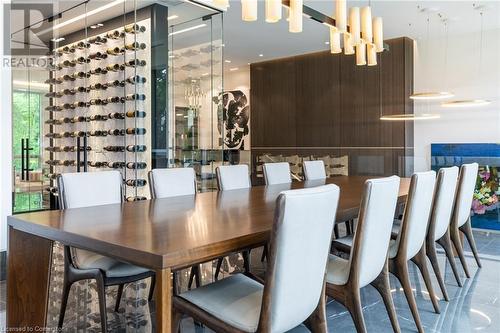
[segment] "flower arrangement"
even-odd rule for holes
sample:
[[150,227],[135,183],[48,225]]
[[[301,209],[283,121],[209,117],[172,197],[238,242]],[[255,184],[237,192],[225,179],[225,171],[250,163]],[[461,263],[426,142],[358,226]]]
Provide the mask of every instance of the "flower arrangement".
[[500,185],[499,168],[486,166],[484,167],[480,167],[473,197],[472,210],[474,214],[484,214],[488,211],[494,210],[499,207]]

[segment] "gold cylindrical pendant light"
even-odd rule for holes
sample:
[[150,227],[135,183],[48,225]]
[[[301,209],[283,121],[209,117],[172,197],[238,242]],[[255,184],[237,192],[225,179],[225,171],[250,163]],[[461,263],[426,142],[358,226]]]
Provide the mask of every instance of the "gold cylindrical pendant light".
[[383,21],[381,17],[376,17],[374,18],[373,19],[373,40],[375,47],[375,51],[377,52],[381,52],[384,50],[383,43]]
[[258,7],[257,0],[241,0],[242,8],[242,20],[245,21],[256,21],[258,16]]
[[229,4],[229,0],[213,0],[213,3],[216,7],[226,9],[230,6]]
[[289,32],[296,33],[302,32],[303,10],[303,0],[290,0],[289,19]]
[[366,65],[366,44],[364,43],[358,43],[360,44],[356,45],[356,64],[359,66]]
[[349,10],[349,25],[352,43],[355,45],[359,44],[360,40],[360,14],[359,7],[351,7]]
[[374,44],[368,44],[366,45],[367,51],[366,49],[367,55],[367,65],[370,66],[376,66],[377,64],[377,56],[376,49]]
[[365,43],[372,43],[373,36],[372,35],[372,22],[371,7],[367,6],[361,8],[361,37]]
[[282,17],[282,5],[281,0],[266,0],[265,3],[265,18],[266,22],[270,23],[274,23],[279,21]]
[[354,45],[353,45],[351,36],[349,33],[345,33],[343,34],[344,40],[344,54],[347,55],[351,55],[355,54]]
[[340,42],[340,33],[336,28],[330,27],[330,49],[332,54],[337,54],[342,53],[342,50]]
[[346,0],[336,0],[336,9],[335,16],[336,24],[336,28],[342,33],[347,31],[347,11]]

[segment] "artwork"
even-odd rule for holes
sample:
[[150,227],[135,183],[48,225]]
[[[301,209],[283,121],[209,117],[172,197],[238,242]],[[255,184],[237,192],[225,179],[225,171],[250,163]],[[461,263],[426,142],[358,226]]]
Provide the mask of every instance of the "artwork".
[[248,150],[249,148],[249,135],[250,131],[249,127],[250,107],[247,95],[241,90],[233,90],[229,91],[226,91],[217,97],[215,97],[218,108],[218,130],[221,136],[220,140],[220,144],[229,149]]
[[454,165],[459,166],[462,164],[476,162],[479,164],[479,170],[475,188],[471,210],[471,216],[472,226],[476,228],[500,231],[500,205],[499,201],[500,193],[500,144],[431,144],[431,152],[432,158],[431,163],[432,169],[437,171],[441,167],[453,166]]

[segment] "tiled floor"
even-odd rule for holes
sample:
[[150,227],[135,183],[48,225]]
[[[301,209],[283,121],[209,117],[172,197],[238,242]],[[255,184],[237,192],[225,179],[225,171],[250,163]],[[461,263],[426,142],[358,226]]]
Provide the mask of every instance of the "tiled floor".
[[[478,269],[472,256],[467,258],[472,276],[469,280],[462,276],[465,285],[461,288],[457,286],[449,265],[445,263],[444,256],[440,254],[441,269],[446,273],[445,281],[451,302],[439,301],[441,314],[435,314],[422,280],[414,265],[410,264],[411,275],[420,314],[426,332],[500,332],[500,235],[475,231],[475,238],[482,257],[483,269]],[[148,306],[144,298],[148,287],[148,283],[140,283],[126,288],[125,298],[118,314],[112,312],[112,301],[115,291],[111,290],[108,296],[108,320],[113,332],[152,332],[150,316],[154,316],[154,305]],[[72,332],[81,331],[89,332],[99,331],[99,321],[94,304],[93,288],[91,284],[85,284],[74,291],[73,303],[65,321],[65,331]],[[362,289],[362,299],[368,332],[392,332],[391,327],[383,303],[375,289],[369,286]],[[329,301],[327,307],[329,332],[355,332],[352,320],[346,309],[334,301]],[[416,328],[400,285],[395,278],[391,276],[391,284],[399,322],[403,332],[415,332]],[[5,282],[0,282],[0,333],[5,324]],[[182,332],[211,332],[208,329],[194,325],[192,319],[186,317],[182,324]],[[256,250],[252,257],[252,269],[261,275],[265,266],[260,263],[260,253]],[[237,270],[241,263],[236,257],[225,265],[227,271]],[[212,265],[204,265],[204,281],[211,280]],[[49,322],[57,321],[58,299],[54,304]],[[433,279],[435,290],[441,296],[437,281]],[[305,327],[298,327],[293,332],[306,332]],[[52,288],[52,292],[57,293],[57,282]],[[185,285],[185,275],[182,281]]]

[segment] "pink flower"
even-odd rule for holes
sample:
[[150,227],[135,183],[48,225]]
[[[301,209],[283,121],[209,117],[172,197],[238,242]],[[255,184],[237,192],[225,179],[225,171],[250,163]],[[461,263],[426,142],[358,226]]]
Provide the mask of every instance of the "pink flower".
[[485,214],[486,210],[486,209],[485,205],[481,204],[481,203],[479,200],[475,199],[472,203],[472,210],[477,214]]

